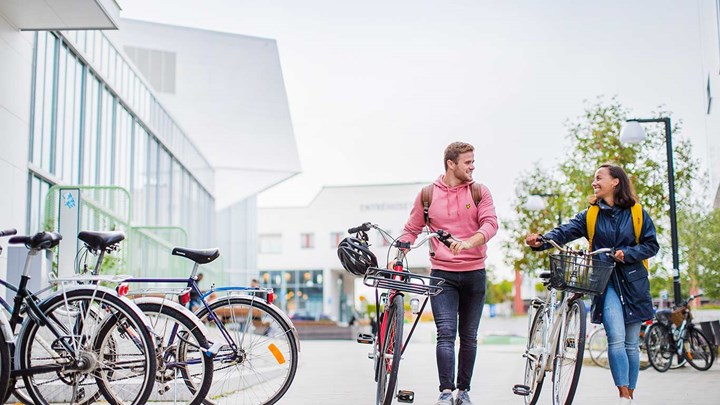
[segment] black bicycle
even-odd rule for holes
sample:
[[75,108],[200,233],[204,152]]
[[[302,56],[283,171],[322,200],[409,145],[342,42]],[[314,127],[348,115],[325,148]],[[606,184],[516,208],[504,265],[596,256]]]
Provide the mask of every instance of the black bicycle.
[[714,363],[716,350],[714,346],[701,330],[692,323],[692,314],[688,304],[703,294],[698,294],[687,299],[683,305],[673,310],[661,310],[656,313],[656,321],[649,329],[646,334],[646,345],[650,363],[658,372],[665,372],[671,367],[674,357],[679,363],[686,361],[697,370],[704,371],[710,369]]

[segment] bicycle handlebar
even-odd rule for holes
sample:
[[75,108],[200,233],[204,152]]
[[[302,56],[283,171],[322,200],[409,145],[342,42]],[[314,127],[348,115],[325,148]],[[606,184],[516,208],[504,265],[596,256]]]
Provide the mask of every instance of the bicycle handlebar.
[[[551,245],[560,250],[570,252],[574,252],[573,250],[567,247],[560,245],[552,239],[547,238],[542,235],[538,235],[538,239],[541,241],[550,243]],[[615,250],[611,248],[602,248],[591,252],[586,252],[588,253],[582,252],[582,253],[588,256],[592,256],[605,253],[608,254],[612,254]]]
[[17,234],[17,230],[15,229],[6,229],[8,230],[0,231],[0,237],[15,235]]
[[348,229],[348,233],[352,234],[364,231],[368,231],[372,228],[377,226],[369,222],[367,222],[359,226],[350,228]]
[[[452,244],[451,239],[455,240],[451,234],[441,229],[439,229],[434,232],[426,235],[412,245],[406,244],[408,242],[396,241],[396,247],[404,249],[412,250],[417,248],[429,240],[429,239],[436,238],[446,246],[449,248]],[[372,229],[377,229],[382,231],[377,224],[372,224],[370,221],[358,226],[349,228],[348,233],[354,234],[352,233],[366,232]]]

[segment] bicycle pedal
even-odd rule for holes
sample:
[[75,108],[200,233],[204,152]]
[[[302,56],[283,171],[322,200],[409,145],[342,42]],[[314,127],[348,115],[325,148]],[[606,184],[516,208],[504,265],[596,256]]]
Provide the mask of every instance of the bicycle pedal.
[[398,390],[397,397],[398,402],[409,403],[413,403],[414,401],[414,392],[409,390]]
[[513,386],[513,393],[516,395],[525,396],[529,396],[530,394],[530,387],[526,385],[518,384],[517,384]]
[[373,335],[369,334],[360,333],[357,338],[357,342],[363,344],[371,344],[375,341]]
[[373,352],[369,352],[367,356],[369,359],[374,360],[375,358],[375,354]]

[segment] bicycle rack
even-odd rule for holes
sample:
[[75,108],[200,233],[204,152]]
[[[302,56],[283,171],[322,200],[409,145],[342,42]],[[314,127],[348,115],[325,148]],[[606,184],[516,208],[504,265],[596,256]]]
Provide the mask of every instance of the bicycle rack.
[[[430,296],[435,296],[443,290],[441,286],[444,282],[444,279],[430,276],[414,274],[409,272],[405,272],[371,267],[368,270],[363,280],[363,282],[366,286],[385,289],[391,289],[409,293]],[[431,281],[436,282],[431,285]]]

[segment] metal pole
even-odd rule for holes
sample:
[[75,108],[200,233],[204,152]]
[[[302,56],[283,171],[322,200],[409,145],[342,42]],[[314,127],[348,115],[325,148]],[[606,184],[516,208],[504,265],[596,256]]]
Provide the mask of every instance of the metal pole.
[[665,126],[665,135],[667,158],[668,176],[670,219],[672,254],[673,276],[673,286],[674,302],[676,306],[680,306],[683,302],[680,285],[678,231],[677,227],[676,206],[674,179],[673,152],[672,145],[671,122],[670,118],[666,118],[650,119],[638,119],[637,122],[663,122]]

